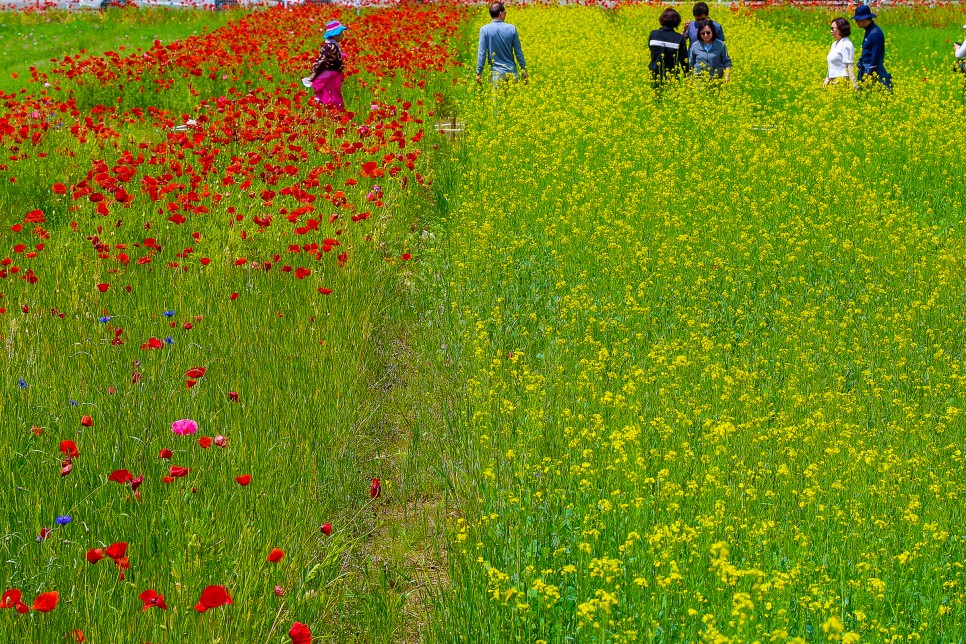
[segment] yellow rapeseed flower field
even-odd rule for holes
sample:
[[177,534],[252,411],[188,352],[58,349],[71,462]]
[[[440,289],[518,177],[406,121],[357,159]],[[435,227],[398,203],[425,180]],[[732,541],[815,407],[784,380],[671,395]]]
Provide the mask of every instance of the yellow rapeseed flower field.
[[962,78],[951,71],[951,56],[942,41],[962,20],[947,10],[950,29],[926,38],[912,27],[930,20],[913,11],[885,10],[879,24],[897,23],[887,58],[896,90],[823,88],[830,12],[783,17],[715,8],[735,64],[730,85],[672,84],[659,98],[651,88],[646,39],[662,8],[531,8],[509,12],[520,31],[532,78],[502,91],[470,90],[459,107],[468,127],[456,153],[462,165],[444,199],[450,207],[438,253],[449,262],[441,278],[451,357],[459,374],[462,433],[452,456],[464,470],[459,484],[467,502],[453,521],[452,592],[439,605],[444,630],[466,641],[637,642],[959,641],[964,635],[964,467],[963,380],[966,255],[963,244]]

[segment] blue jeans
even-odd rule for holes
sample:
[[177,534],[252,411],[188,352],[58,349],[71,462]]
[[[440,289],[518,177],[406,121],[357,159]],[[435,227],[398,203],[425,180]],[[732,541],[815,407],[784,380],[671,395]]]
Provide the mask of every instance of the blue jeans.
[[509,81],[511,80],[515,82],[519,80],[519,75],[515,72],[492,70],[491,73],[491,82],[494,87],[498,87],[505,81]]

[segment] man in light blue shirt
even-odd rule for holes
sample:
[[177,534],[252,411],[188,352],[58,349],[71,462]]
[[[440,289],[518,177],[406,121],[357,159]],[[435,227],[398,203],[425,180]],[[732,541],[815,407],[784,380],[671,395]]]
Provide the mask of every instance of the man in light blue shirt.
[[[505,22],[506,12],[503,2],[493,2],[489,9],[492,22],[482,27],[480,32],[476,76],[477,82],[481,82],[484,64],[489,61],[491,69],[491,79],[494,84],[499,84],[506,76],[511,75],[515,78],[527,79],[526,65],[518,33],[516,27]],[[519,75],[518,77],[517,62],[519,66]]]

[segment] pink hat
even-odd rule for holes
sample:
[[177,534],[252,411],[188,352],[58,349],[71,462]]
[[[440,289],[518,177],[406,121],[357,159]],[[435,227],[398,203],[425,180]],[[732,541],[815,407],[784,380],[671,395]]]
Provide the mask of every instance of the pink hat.
[[336,36],[340,34],[348,28],[344,25],[342,25],[340,21],[335,20],[327,23],[326,26],[325,37],[330,38]]

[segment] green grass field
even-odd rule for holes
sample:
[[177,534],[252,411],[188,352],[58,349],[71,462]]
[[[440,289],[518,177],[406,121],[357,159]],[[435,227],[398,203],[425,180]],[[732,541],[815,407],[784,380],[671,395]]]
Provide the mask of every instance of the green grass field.
[[43,69],[51,67],[50,60],[83,54],[102,54],[107,51],[128,52],[149,49],[156,40],[165,44],[190,36],[217,29],[237,15],[231,12],[211,12],[188,10],[160,9],[154,10],[87,12],[52,11],[36,13],[0,12],[0,66],[5,71],[0,77],[0,91],[11,93],[23,88],[29,79],[31,66]]
[[[26,597],[57,589],[61,603],[49,613],[0,610],[0,631],[11,641],[60,641],[80,629],[88,642],[289,641],[293,621],[308,624],[316,641],[575,642],[960,642],[964,631],[964,357],[966,353],[961,125],[964,76],[953,72],[950,42],[963,36],[958,8],[881,8],[895,90],[822,88],[832,9],[715,9],[735,65],[728,85],[689,81],[653,92],[645,45],[661,7],[510,7],[527,55],[531,81],[495,91],[472,83],[481,10],[434,6],[349,13],[347,115],[340,121],[316,109],[298,84],[320,41],[316,28],[339,9],[272,10],[244,18],[200,13],[175,28],[214,34],[159,58],[165,69],[138,68],[102,82],[38,64],[58,84],[49,101],[74,100],[33,143],[29,99],[7,105],[3,205],[2,368],[0,427],[3,581]],[[68,52],[104,18],[86,13],[56,27]],[[124,580],[111,559],[90,565],[84,553],[120,541],[130,543]],[[206,585],[225,586],[235,603],[198,613],[193,607]],[[121,468],[146,478],[137,492],[108,478]],[[65,477],[59,443],[68,438],[80,449]],[[141,607],[145,588],[166,595],[168,610]],[[466,128],[453,140],[432,127],[453,117]],[[196,419],[198,435],[172,434],[178,419]],[[131,27],[129,39],[143,43],[156,24]],[[199,445],[200,437],[226,436],[227,447]],[[187,117],[201,121],[198,130],[171,131]],[[191,469],[170,481],[172,464]]]

